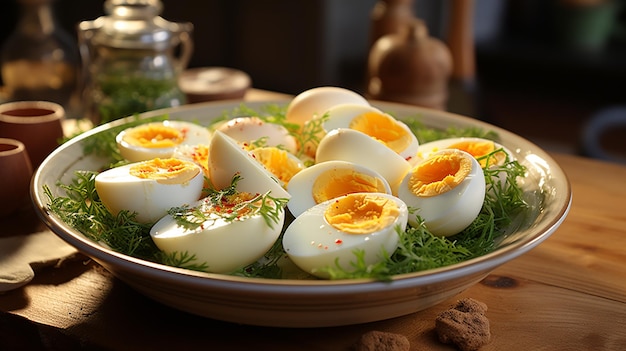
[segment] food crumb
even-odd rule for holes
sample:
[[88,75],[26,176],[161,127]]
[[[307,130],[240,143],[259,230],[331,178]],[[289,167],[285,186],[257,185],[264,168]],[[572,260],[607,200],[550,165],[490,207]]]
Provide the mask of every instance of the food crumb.
[[394,333],[378,331],[370,331],[362,334],[354,347],[354,351],[410,351],[410,341],[403,335]]
[[459,300],[458,302],[449,309],[442,312],[437,316],[435,328],[440,341],[447,344],[453,344],[462,351],[473,351],[478,349],[489,342],[490,338],[490,326],[489,321],[485,315],[487,307],[484,303],[470,298]]

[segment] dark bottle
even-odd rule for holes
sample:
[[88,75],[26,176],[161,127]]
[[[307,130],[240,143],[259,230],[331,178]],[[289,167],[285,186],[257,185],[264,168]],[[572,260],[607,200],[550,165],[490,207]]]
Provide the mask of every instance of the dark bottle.
[[55,102],[63,106],[69,114],[75,110],[76,98],[80,62],[78,48],[74,39],[58,25],[52,7],[53,0],[18,0],[21,11],[17,25],[13,33],[9,36],[2,49],[1,62],[1,68],[2,78],[8,101],[33,100],[43,100]]

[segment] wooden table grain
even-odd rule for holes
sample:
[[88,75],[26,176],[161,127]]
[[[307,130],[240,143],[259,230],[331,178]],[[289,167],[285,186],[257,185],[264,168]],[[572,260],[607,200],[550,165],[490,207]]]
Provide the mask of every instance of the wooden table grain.
[[[349,350],[360,335],[371,330],[386,331],[405,335],[411,343],[412,350],[454,350],[451,346],[439,343],[434,332],[435,316],[461,298],[470,297],[484,302],[488,307],[487,315],[491,324],[492,340],[481,350],[626,350],[626,170],[626,166],[561,154],[552,154],[556,161],[565,171],[573,187],[573,203],[568,217],[553,235],[530,252],[498,268],[482,281],[459,295],[424,311],[389,320],[345,327],[295,329],[246,326],[207,319],[175,310],[153,301],[134,291],[95,263],[80,255],[55,267],[50,267],[37,271],[34,280],[26,286],[0,295],[0,349],[64,349],[161,350],[180,349],[241,350],[245,349],[290,350]],[[35,214],[29,209],[13,218],[0,220],[2,231],[26,234],[43,228],[43,224],[31,220]],[[264,98],[277,96],[259,95]]]

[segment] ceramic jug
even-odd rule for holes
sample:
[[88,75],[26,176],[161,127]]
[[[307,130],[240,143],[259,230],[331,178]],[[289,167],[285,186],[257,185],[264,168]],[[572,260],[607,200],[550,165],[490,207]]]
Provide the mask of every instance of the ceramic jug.
[[192,23],[182,23],[170,22],[161,17],[162,4],[160,0],[106,0],[104,6],[106,14],[92,21],[84,21],[79,24],[78,31],[79,44],[86,74],[85,79],[85,95],[89,117],[97,125],[116,119],[151,110],[185,104],[185,97],[178,85],[178,76],[186,67],[193,50],[191,35],[193,28]]
[[371,19],[371,24],[369,38],[369,44],[370,48],[380,37],[387,35],[401,32],[406,26],[411,24],[415,17],[413,12],[414,0],[379,0],[374,6],[370,15]]
[[438,39],[429,36],[425,23],[419,19],[415,19],[399,33],[385,35],[376,41],[370,52],[368,59],[368,74],[370,78],[368,85],[368,97],[379,100],[399,102],[437,109],[445,110],[448,94],[447,86],[452,68],[452,57],[450,51],[446,45]]

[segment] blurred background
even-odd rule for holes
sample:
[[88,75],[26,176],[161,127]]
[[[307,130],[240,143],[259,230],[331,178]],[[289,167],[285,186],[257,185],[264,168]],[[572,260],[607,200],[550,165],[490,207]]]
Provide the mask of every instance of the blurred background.
[[[588,137],[585,133],[598,116],[619,113],[626,105],[626,18],[622,0],[475,0],[473,9],[472,42],[474,48],[475,70],[470,88],[459,89],[473,103],[456,103],[457,96],[451,96],[447,109],[495,124],[525,137],[550,150],[607,158],[599,151],[586,147]],[[161,16],[170,21],[194,23],[194,52],[188,67],[220,66],[236,68],[250,75],[253,87],[292,94],[317,86],[330,85],[345,87],[364,93],[372,11],[377,0],[164,0]],[[77,23],[104,15],[103,0],[52,0],[57,23],[75,38]],[[414,15],[425,21],[430,35],[447,42],[449,34],[452,0],[414,0],[412,4]],[[0,45],[4,44],[16,25],[19,17],[19,1],[3,0],[0,4]],[[602,133],[602,148],[626,156],[626,122],[622,122]]]

